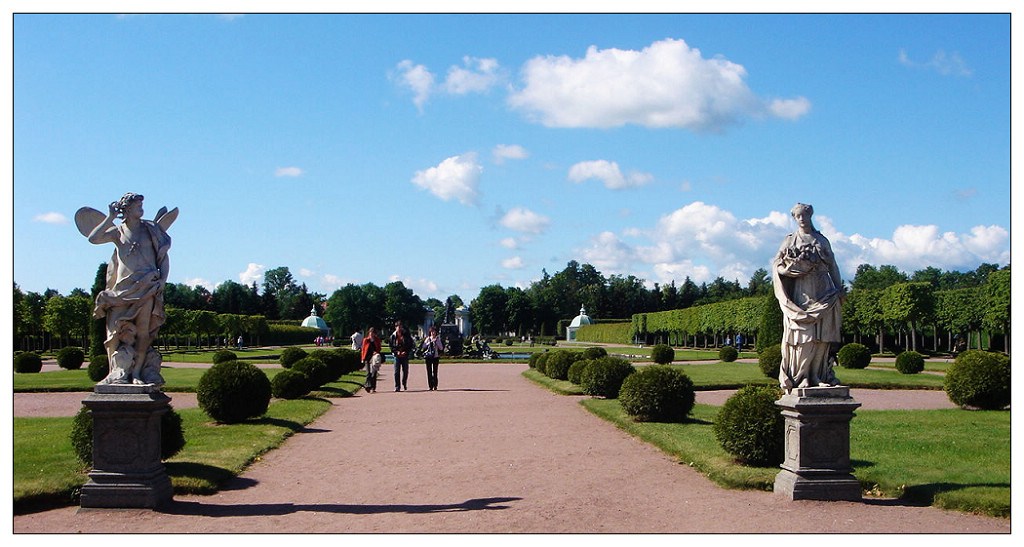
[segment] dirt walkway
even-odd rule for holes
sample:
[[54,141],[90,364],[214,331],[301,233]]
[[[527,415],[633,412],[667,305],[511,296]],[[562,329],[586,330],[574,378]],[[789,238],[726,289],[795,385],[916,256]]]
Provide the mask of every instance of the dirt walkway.
[[790,502],[770,493],[724,490],[652,447],[588,413],[574,397],[554,395],[522,378],[523,365],[442,365],[440,391],[427,392],[423,365],[412,367],[409,392],[393,393],[387,367],[378,393],[337,400],[327,413],[214,496],[179,496],[160,510],[80,511],[74,507],[14,517],[14,533],[221,533],[302,533],[306,532],[387,533],[721,533],[931,533],[1010,532],[1010,521],[911,506],[890,499],[853,502]]

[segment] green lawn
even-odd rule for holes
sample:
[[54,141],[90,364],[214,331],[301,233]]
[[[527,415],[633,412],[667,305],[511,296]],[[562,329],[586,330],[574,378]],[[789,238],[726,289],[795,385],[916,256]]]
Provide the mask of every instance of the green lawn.
[[[87,372],[84,368],[77,370],[56,370],[40,373],[19,373],[13,375],[13,392],[51,392],[92,391],[95,384],[88,376]],[[164,392],[194,392],[200,378],[207,368],[199,368],[187,367],[177,368],[164,366],[160,369],[166,383],[163,387]],[[284,369],[279,368],[262,369],[270,379]]]

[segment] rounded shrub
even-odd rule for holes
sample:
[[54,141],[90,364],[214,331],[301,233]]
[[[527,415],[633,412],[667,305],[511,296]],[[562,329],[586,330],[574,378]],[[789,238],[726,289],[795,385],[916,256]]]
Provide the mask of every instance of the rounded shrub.
[[857,343],[848,343],[841,348],[837,353],[837,359],[840,366],[851,369],[864,369],[869,365],[872,357],[869,349],[864,345]]
[[14,371],[20,373],[37,373],[41,371],[42,364],[42,360],[40,356],[33,352],[24,352],[15,356],[14,361]]
[[332,351],[340,357],[343,371],[342,375],[347,374],[361,370],[364,367],[361,359],[361,352],[347,348],[339,348]]
[[547,358],[545,370],[546,375],[553,379],[564,380],[568,380],[568,371],[571,365],[578,360],[582,355],[578,352],[567,350],[556,350]]
[[568,370],[567,377],[568,381],[576,385],[580,385],[581,381],[582,373],[585,367],[589,365],[592,361],[591,359],[582,358],[572,363]]
[[[86,465],[93,465],[93,418],[87,407],[83,406],[73,419],[70,435],[71,443],[78,459]],[[161,460],[166,460],[177,454],[186,444],[181,417],[172,407],[161,416]]]
[[216,364],[227,361],[237,360],[237,355],[233,352],[229,350],[220,350],[215,352],[213,356],[213,363]]
[[331,372],[326,364],[322,361],[314,357],[307,357],[296,361],[292,366],[290,370],[302,372],[308,377],[311,390],[329,383]]
[[265,373],[253,364],[235,360],[215,364],[202,375],[196,388],[198,404],[211,418],[220,423],[237,423],[248,419],[262,416],[267,410],[271,396],[271,384]]
[[778,465],[782,462],[784,454],[784,442],[785,420],[775,402],[780,396],[780,390],[774,386],[764,386],[748,385],[740,390],[726,401],[714,420],[713,431],[718,442],[726,451],[742,463],[754,466],[770,467]]
[[299,360],[308,356],[307,352],[301,348],[297,347],[287,347],[283,349],[279,359],[283,368],[291,368],[292,365]]
[[924,356],[916,351],[906,351],[899,354],[896,359],[895,365],[898,371],[904,374],[917,374],[924,370]]
[[272,393],[273,397],[283,399],[295,399],[308,394],[311,390],[310,382],[308,377],[305,373],[292,369],[282,371],[275,375],[271,383]]
[[98,354],[90,356],[89,363],[87,370],[88,377],[94,382],[98,382],[104,379],[109,373],[109,364],[107,354]]
[[592,360],[583,370],[580,377],[580,386],[583,392],[588,395],[608,398],[610,399],[617,398],[623,381],[636,370],[630,362],[622,358],[607,356]]
[[651,355],[654,362],[658,364],[669,364],[673,361],[675,356],[673,348],[666,344],[658,344],[653,346]]
[[80,369],[85,360],[85,356],[83,350],[77,347],[68,346],[59,350],[56,357],[58,365],[60,368],[68,370],[76,370]]
[[535,363],[535,367],[537,371],[541,373],[546,374],[546,362],[552,352],[546,351],[538,355]]
[[607,350],[603,347],[597,346],[585,348],[582,353],[582,359],[590,360],[599,358],[607,356],[608,354]]
[[654,365],[643,368],[634,374],[629,375],[623,382],[619,394],[619,399],[624,410],[638,421],[651,422],[682,422],[693,408],[695,400],[694,386],[690,378],[680,370],[662,365]]
[[776,344],[765,348],[758,354],[758,364],[760,369],[765,376],[775,379],[779,377],[782,360],[781,344]]
[[346,372],[344,369],[345,365],[344,358],[333,350],[317,349],[308,353],[310,358],[318,359],[325,364],[327,368],[327,372],[325,376],[327,380],[324,384],[335,382]]
[[734,362],[738,358],[739,352],[735,347],[731,346],[724,346],[719,349],[718,355],[719,359],[723,362]]
[[542,354],[538,353],[531,353],[528,359],[528,364],[529,368],[536,368],[536,362],[539,357]]
[[1001,354],[976,350],[969,350],[959,354],[946,373],[944,387],[948,397],[954,403],[963,407],[972,407],[985,410],[1001,410],[1011,403],[1010,357]]

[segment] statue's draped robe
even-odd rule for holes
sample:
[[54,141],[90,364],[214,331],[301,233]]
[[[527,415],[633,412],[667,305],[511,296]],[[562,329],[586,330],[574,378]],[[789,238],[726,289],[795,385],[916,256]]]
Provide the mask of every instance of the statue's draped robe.
[[[162,280],[168,266],[168,252],[171,241],[166,232],[156,222],[141,220],[141,224],[148,234],[156,256],[155,263],[137,271],[121,271],[120,265],[123,261],[121,246],[114,252],[107,269],[106,289],[97,294],[94,317],[99,318],[106,317],[106,338],[104,343],[109,360],[110,374],[103,382],[115,384],[133,372],[127,369],[136,358],[145,363],[137,369],[152,369],[152,361],[159,356],[134,356],[134,349],[120,340],[121,333],[133,332],[139,315],[146,308],[145,304],[151,302],[148,334],[151,340],[155,338],[166,317],[164,309]],[[159,361],[154,372],[148,370],[135,380],[144,381],[156,371],[154,378],[159,378]],[[117,228],[120,238],[127,239],[122,223]]]
[[772,263],[774,292],[783,313],[782,363],[780,370],[780,386],[787,392],[796,387],[813,387],[822,384],[834,385],[836,381],[830,361],[830,346],[841,342],[841,287],[837,285],[830,273],[835,272],[838,279],[838,268],[829,242],[819,231],[808,234],[797,232],[787,235]]

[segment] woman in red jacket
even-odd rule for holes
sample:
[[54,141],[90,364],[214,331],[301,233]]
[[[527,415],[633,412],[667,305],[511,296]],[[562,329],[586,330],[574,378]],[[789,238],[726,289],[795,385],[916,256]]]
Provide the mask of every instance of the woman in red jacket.
[[367,372],[365,388],[368,394],[376,391],[376,382],[379,369],[383,361],[383,357],[381,353],[382,342],[377,333],[375,328],[371,327],[367,335],[362,342],[362,348],[361,357]]

